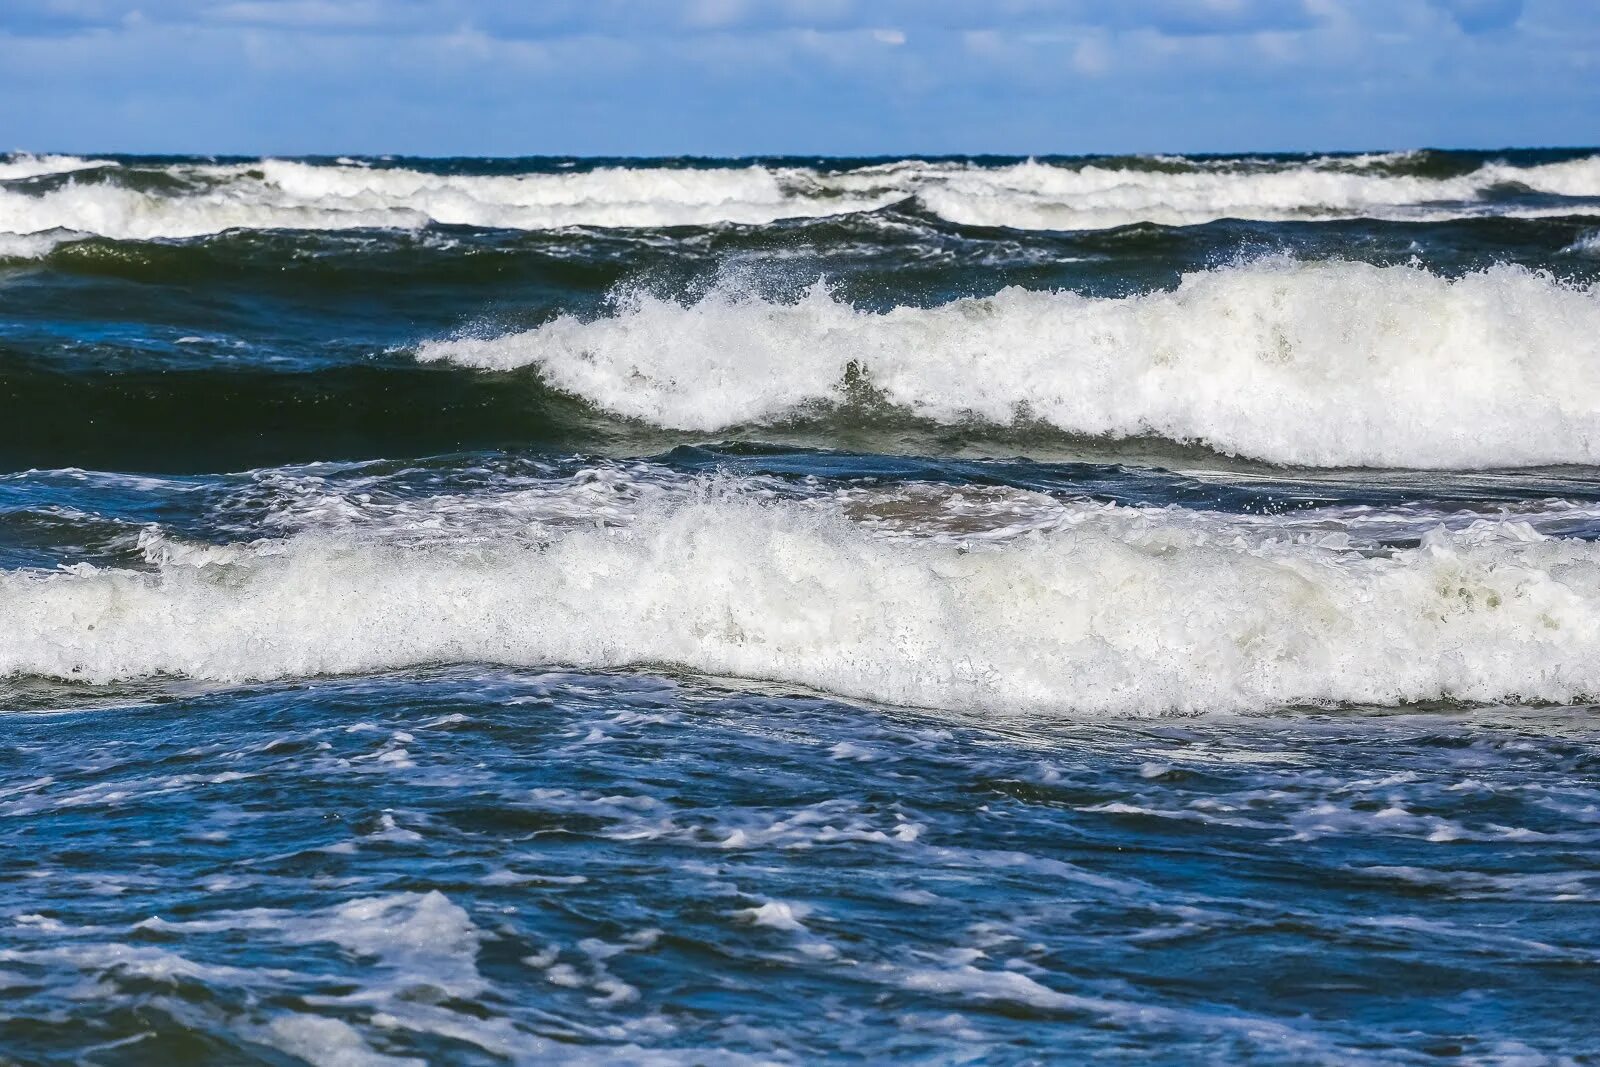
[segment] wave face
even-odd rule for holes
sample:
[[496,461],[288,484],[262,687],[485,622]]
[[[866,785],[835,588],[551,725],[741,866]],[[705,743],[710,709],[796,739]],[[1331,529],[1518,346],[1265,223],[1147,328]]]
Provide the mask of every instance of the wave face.
[[573,161],[484,162],[475,171],[375,161],[263,160],[233,163],[84,160],[75,157],[13,156],[0,161],[0,233],[35,234],[59,231],[124,239],[184,238],[236,229],[332,230],[366,228],[416,228],[433,224],[530,230],[575,226],[628,227],[741,224],[869,211],[910,199],[949,222],[974,226],[1056,230],[1097,229],[1135,224],[1192,225],[1219,219],[1304,220],[1349,218],[1442,219],[1484,215],[1541,216],[1594,212],[1600,193],[1600,156],[1518,162],[1482,155],[1463,160],[1423,152],[1378,156],[1208,160],[1165,158],[996,162],[915,160],[820,166],[784,161],[577,166]]
[[566,315],[531,331],[490,339],[466,338],[425,344],[418,358],[492,370],[534,367],[547,383],[610,412],[662,426],[707,431],[793,419],[868,390],[887,405],[938,423],[1039,421],[1066,433],[1107,438],[1154,436],[1277,463],[1313,466],[1485,467],[1600,462],[1600,293],[1520,268],[1497,267],[1450,280],[1415,267],[1277,259],[1185,275],[1176,289],[1115,299],[1017,289],[927,309],[903,307],[881,314],[857,310],[816,285],[797,303],[774,302],[726,287],[691,305],[644,295],[626,294],[613,315],[588,322]]
[[[1436,528],[1415,548],[1367,550],[1325,529],[1295,536],[1212,513],[1088,504],[1056,504],[1049,520],[971,532],[939,523],[971,506],[961,498],[854,501],[855,520],[839,502],[760,501],[761,493],[727,486],[675,499],[642,497],[599,528],[581,516],[585,487],[531,504],[546,518],[513,537],[519,503],[458,511],[454,531],[416,538],[431,527],[412,510],[399,527],[326,519],[327,503],[302,513],[320,525],[280,540],[210,546],[146,537],[147,571],[77,565],[64,572],[11,571],[0,576],[0,672],[100,682],[165,674],[228,681],[370,671],[442,662],[559,663],[593,669],[668,663],[700,672],[796,683],[881,702],[941,708],[1096,716],[1266,709],[1287,705],[1449,700],[1569,701],[1600,694],[1600,549],[1590,542],[1546,538],[1524,522],[1480,522],[1455,533]],[[904,522],[908,509],[933,523]]]

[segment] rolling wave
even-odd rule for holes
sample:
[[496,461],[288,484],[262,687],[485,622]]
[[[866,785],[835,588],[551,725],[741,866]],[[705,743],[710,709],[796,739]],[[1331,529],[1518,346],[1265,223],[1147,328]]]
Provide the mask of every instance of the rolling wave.
[[1500,266],[1450,279],[1416,267],[1274,259],[1185,275],[1176,289],[1114,299],[1010,288],[988,298],[872,314],[837,300],[818,282],[801,300],[783,304],[725,286],[688,305],[639,293],[624,293],[611,316],[588,321],[565,315],[523,334],[426,342],[417,358],[491,370],[533,367],[547,384],[611,413],[662,427],[701,431],[797,421],[839,407],[882,408],[945,424],[1044,425],[1066,434],[1115,439],[1155,437],[1284,465],[1474,468],[1600,462],[1600,292],[1519,267]]
[[113,161],[55,154],[35,155],[28,153],[16,153],[0,158],[0,182],[5,182],[100,168],[118,166]]
[[183,238],[237,229],[415,228],[431,224],[534,230],[573,226],[656,227],[769,222],[874,210],[914,197],[927,210],[958,224],[1052,230],[1100,229],[1142,222],[1186,226],[1228,217],[1264,220],[1353,218],[1442,219],[1484,215],[1537,216],[1568,214],[1600,195],[1600,156],[1518,164],[1486,157],[1471,169],[1412,165],[1400,156],[1210,160],[1150,159],[994,162],[906,160],[836,168],[801,165],[793,161],[688,166],[657,163],[465,173],[392,165],[274,160],[232,163],[105,161],[14,155],[0,165],[0,233],[37,234],[57,231],[125,239]]
[[0,572],[0,673],[100,682],[168,674],[229,682],[474,661],[608,668],[665,663],[700,672],[782,681],[881,702],[950,709],[1081,716],[1266,710],[1287,705],[1384,704],[1412,701],[1570,701],[1600,696],[1600,553],[1594,542],[1545,538],[1524,523],[1479,523],[1459,532],[1433,531],[1415,548],[1357,551],[1342,537],[1287,537],[1209,514],[1085,504],[1061,506],[1054,521],[992,543],[960,537],[895,535],[850,519],[841,509],[712,490],[681,501],[643,501],[621,526],[581,523],[410,543],[379,532],[332,528],[246,544],[200,546],[149,537],[148,568]]

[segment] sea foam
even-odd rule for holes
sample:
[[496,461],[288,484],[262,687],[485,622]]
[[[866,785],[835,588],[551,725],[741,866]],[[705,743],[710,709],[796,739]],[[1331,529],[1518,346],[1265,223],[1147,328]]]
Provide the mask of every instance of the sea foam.
[[1229,217],[1274,221],[1371,217],[1397,220],[1450,218],[1483,214],[1532,215],[1556,213],[1570,209],[1496,208],[1480,201],[1489,190],[1514,183],[1536,192],[1586,198],[1600,194],[1600,159],[1585,159],[1521,168],[1493,162],[1458,178],[1434,178],[1381,172],[1324,160],[1289,167],[1234,170],[1204,167],[1182,171],[1130,170],[1093,166],[1070,168],[1030,161],[1003,168],[954,168],[923,173],[911,181],[926,208],[952,221],[973,225],[1066,230],[1107,228],[1141,222],[1178,226],[1199,224]]
[[80,158],[75,156],[54,154],[36,155],[26,153],[16,153],[0,158],[0,182],[11,181],[104,167],[115,167],[119,165],[109,160]]
[[110,181],[70,183],[41,194],[0,189],[0,232],[29,233],[60,228],[122,239],[185,238],[237,229],[333,230],[359,228],[413,229],[435,223],[506,229],[538,230],[572,226],[655,227],[725,223],[765,223],[780,218],[868,210],[890,202],[891,196],[807,198],[784,191],[785,171],[759,167],[702,169],[604,168],[578,173],[509,175],[439,175],[398,168],[383,169],[268,160],[256,165],[180,166],[173,169],[184,186],[181,192],[153,192]]
[[613,315],[588,322],[565,315],[526,333],[425,343],[417,358],[493,370],[534,367],[550,385],[616,414],[671,428],[704,431],[783,420],[844,400],[864,384],[895,408],[938,423],[1039,421],[1066,433],[1109,438],[1155,436],[1273,462],[1317,466],[1481,467],[1600,462],[1600,293],[1517,267],[1497,267],[1450,280],[1416,267],[1273,259],[1186,275],[1175,289],[1117,299],[1009,288],[992,297],[872,314],[835,299],[819,282],[798,302],[780,303],[724,287],[691,304],[634,293],[623,295]]
[[652,665],[786,682],[880,702],[983,712],[1082,716],[1266,710],[1284,705],[1421,701],[1575,701],[1600,695],[1600,545],[1541,536],[1523,523],[1481,523],[1461,532],[1432,531],[1414,549],[1356,550],[1340,539],[1279,539],[1203,513],[1073,504],[1056,523],[997,544],[882,535],[835,510],[723,491],[649,507],[620,527],[578,526],[462,543],[398,544],[386,538],[327,531],[222,548],[152,545],[150,570],[94,569],[0,573],[0,672],[99,682],[167,674],[230,682],[462,662],[569,665],[592,669]]

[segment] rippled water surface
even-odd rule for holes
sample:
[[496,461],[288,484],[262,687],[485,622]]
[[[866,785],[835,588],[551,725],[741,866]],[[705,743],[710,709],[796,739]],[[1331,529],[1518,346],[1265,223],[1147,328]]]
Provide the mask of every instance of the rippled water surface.
[[0,735],[0,815],[8,824],[4,1031],[13,1054],[41,1062],[205,1062],[358,1049],[455,1063],[592,1055],[697,1062],[723,1058],[1054,1059],[1103,1054],[1259,1062],[1535,1058],[1589,1047],[1595,1032],[1578,1007],[1593,987],[1600,841],[1594,713],[1588,709],[1284,716],[1108,726],[938,716],[685,677],[456,668],[351,681],[276,685],[10,717]]

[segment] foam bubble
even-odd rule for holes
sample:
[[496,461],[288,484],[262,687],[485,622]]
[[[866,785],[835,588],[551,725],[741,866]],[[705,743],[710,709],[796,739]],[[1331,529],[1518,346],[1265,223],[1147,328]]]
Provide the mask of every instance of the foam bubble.
[[1318,466],[1481,467],[1600,462],[1600,295],[1521,268],[1499,267],[1449,280],[1416,267],[1275,260],[1186,275],[1175,290],[1111,299],[1017,289],[928,309],[901,307],[884,314],[855,310],[817,285],[800,301],[785,305],[724,288],[689,306],[636,293],[624,297],[614,315],[591,322],[564,316],[531,331],[490,339],[467,338],[423,344],[417,357],[494,370],[534,367],[549,384],[616,414],[671,428],[706,431],[781,420],[843,401],[862,378],[890,405],[937,422],[1038,420],[1070,434],[1117,438],[1152,435],[1273,462]]
[[1266,709],[1296,703],[1390,704],[1432,699],[1569,702],[1600,695],[1600,546],[1541,537],[1522,524],[1483,524],[1461,533],[1434,532],[1415,548],[1373,553],[1319,541],[1283,541],[1214,517],[1086,504],[1065,510],[1058,525],[994,544],[882,536],[830,509],[715,493],[647,510],[624,527],[551,530],[545,540],[408,546],[331,531],[236,547],[231,555],[168,556],[148,571],[97,569],[0,573],[0,672],[102,682],[161,674],[230,681],[378,670],[444,662],[569,665],[589,669],[668,663],[711,675],[777,680],[888,703],[1000,713],[1111,715]]

